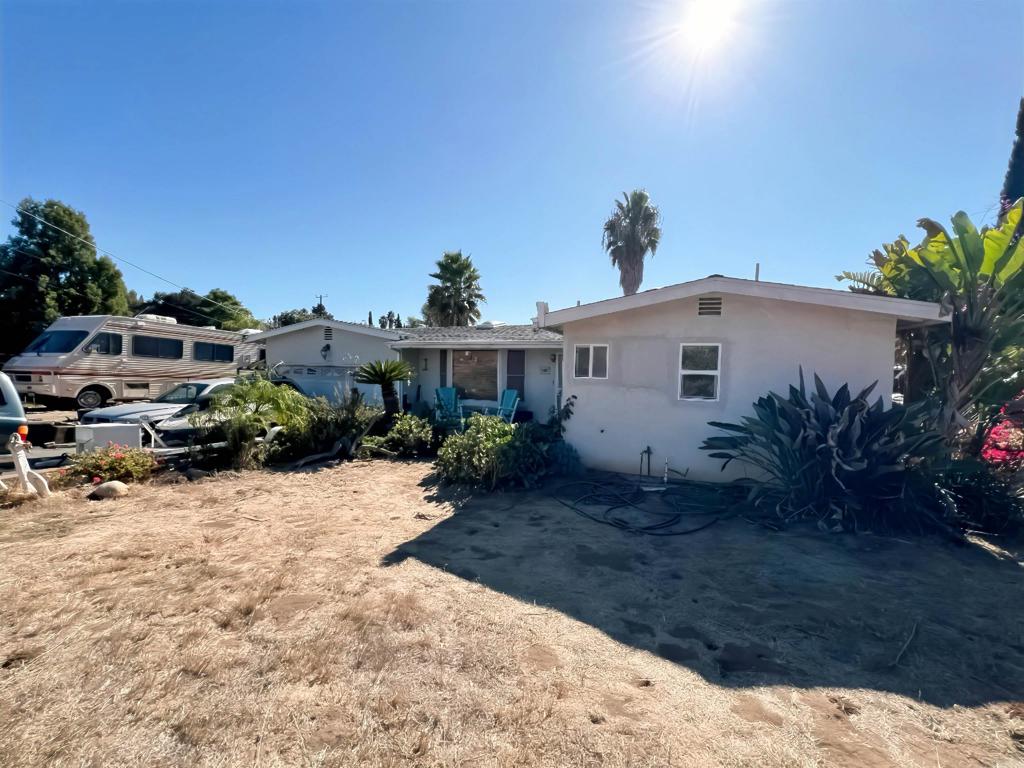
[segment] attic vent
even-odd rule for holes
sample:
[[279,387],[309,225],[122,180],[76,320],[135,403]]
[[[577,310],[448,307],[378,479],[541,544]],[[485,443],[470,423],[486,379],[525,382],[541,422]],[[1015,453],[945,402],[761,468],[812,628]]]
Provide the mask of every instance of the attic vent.
[[720,316],[722,313],[722,303],[723,301],[721,297],[698,297],[698,316]]
[[325,327],[323,333],[323,337],[325,341],[331,341],[333,338],[333,327]]

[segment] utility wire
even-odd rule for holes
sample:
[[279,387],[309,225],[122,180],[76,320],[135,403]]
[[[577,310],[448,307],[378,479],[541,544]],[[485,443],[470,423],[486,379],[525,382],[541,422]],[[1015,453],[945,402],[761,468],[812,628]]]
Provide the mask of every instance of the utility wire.
[[207,301],[223,308],[235,314],[242,314],[240,310],[204,296],[184,286],[178,284],[128,260],[118,256],[98,246],[95,242],[91,242],[52,223],[20,207],[0,198],[0,203],[8,206],[16,211],[28,216],[91,247],[109,257],[133,267],[184,292],[192,294],[203,300]]
[[[160,301],[176,308],[194,315],[211,323],[215,326],[218,324],[217,320],[207,315],[171,301],[165,299]],[[42,257],[28,252],[12,246],[8,246],[11,251],[37,260],[45,264],[46,260]],[[58,283],[61,290],[66,290],[84,298],[90,298],[81,293]],[[13,275],[15,276],[39,284],[38,280],[19,275]],[[13,274],[5,270],[6,274]],[[152,306],[152,301],[147,306]]]

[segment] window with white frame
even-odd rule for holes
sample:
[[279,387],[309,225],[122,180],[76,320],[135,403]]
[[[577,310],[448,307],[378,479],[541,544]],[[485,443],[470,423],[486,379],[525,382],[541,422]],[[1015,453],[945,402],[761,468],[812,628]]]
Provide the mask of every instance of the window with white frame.
[[574,372],[574,378],[581,379],[608,379],[608,344],[591,344],[589,345],[575,345],[574,352],[575,357]]
[[716,343],[682,343],[680,354],[679,399],[694,400],[718,400],[719,396],[721,365],[721,345]]

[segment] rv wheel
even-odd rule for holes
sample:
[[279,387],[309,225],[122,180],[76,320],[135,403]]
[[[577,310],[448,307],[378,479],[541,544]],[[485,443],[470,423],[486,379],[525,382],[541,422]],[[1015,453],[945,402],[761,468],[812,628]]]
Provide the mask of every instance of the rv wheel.
[[88,387],[79,392],[76,398],[77,405],[83,409],[93,409],[103,407],[106,403],[110,396],[106,390],[99,387]]

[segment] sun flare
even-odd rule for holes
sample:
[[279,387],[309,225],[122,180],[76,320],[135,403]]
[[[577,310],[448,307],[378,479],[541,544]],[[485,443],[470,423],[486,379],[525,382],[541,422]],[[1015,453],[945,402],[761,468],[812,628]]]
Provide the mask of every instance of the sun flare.
[[736,0],[691,0],[686,7],[682,24],[682,31],[688,44],[695,52],[704,53],[720,46],[730,37],[736,26],[740,3]]

